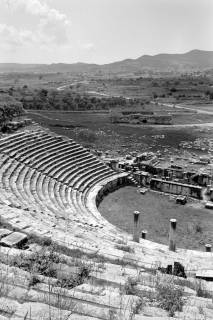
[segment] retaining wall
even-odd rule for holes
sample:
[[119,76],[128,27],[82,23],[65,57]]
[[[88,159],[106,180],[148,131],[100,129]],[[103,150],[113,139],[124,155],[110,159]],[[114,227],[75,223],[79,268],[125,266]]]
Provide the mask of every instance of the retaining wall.
[[99,183],[96,184],[89,192],[86,199],[86,208],[97,218],[102,220],[102,223],[104,220],[106,224],[111,224],[104,219],[98,210],[98,207],[104,196],[106,196],[108,193],[113,191],[117,189],[126,184],[127,184],[127,180],[128,174],[126,173],[120,173],[115,177],[110,177],[105,179]]
[[106,181],[106,183],[102,184],[102,185],[98,192],[96,196],[96,206],[98,207],[104,196],[105,196],[109,193],[114,191],[122,186],[126,185],[127,181],[127,176],[129,175],[125,173],[121,173],[123,174],[118,175],[118,177],[111,180]]
[[202,199],[202,188],[199,186],[183,184],[177,182],[161,180],[162,179],[157,179],[153,178],[150,182],[150,188],[154,190],[161,191],[166,193],[170,193],[180,195],[184,195],[200,199]]

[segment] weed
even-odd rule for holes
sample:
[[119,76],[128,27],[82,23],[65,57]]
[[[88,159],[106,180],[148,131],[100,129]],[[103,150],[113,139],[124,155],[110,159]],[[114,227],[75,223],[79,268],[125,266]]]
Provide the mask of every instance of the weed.
[[183,303],[184,305],[183,296],[183,292],[184,292],[183,288],[177,287],[175,286],[173,282],[168,282],[160,283],[156,282],[156,288],[157,294],[156,298],[158,302],[159,307],[169,312],[169,316],[173,317],[176,311],[182,311]]
[[55,252],[55,248],[52,244],[48,249],[45,247],[36,252],[31,255],[22,254],[12,259],[10,263],[11,265],[22,269],[32,274],[29,282],[29,286],[33,286],[40,282],[40,281],[37,275],[41,275],[43,276],[57,278],[57,284],[63,288],[71,289],[85,282],[85,280],[89,278],[92,269],[92,265],[86,264],[78,260],[76,266],[78,271],[77,274],[70,274],[69,277],[63,275],[59,277],[58,272],[59,268],[57,267],[63,260],[59,257],[59,253]]
[[29,286],[34,286],[38,283],[40,283],[40,280],[34,273],[31,277],[29,282]]
[[196,286],[195,286],[194,282],[193,282],[189,280],[177,277],[174,277],[173,280],[174,285],[185,287],[190,288],[190,289],[195,290]]
[[32,243],[36,242],[38,244],[42,247],[48,247],[52,245],[53,245],[53,243],[51,239],[49,238],[44,238],[46,237],[41,238],[37,236],[32,234],[33,235],[30,235],[28,239],[28,243]]
[[213,297],[211,293],[205,289],[201,282],[202,281],[198,281],[195,287],[196,292],[198,297],[208,298],[212,299]]
[[11,261],[11,265],[22,269],[31,273],[39,274],[50,277],[56,277],[56,271],[53,265],[53,263],[59,263],[60,261],[59,256],[56,252],[55,254],[54,246],[53,246],[49,248],[48,252],[45,247],[40,250],[29,256],[24,254],[19,255],[21,256],[16,257]]
[[6,272],[2,271],[0,271],[0,298],[8,295],[9,291],[9,287],[7,282],[9,277],[9,271],[7,268]]
[[139,298],[136,302],[132,307],[132,313],[133,315],[138,314],[142,311],[145,305],[145,302],[143,298]]
[[109,320],[117,320],[117,315],[116,311],[110,309],[109,312]]
[[132,248],[128,245],[120,245],[122,244],[118,245],[120,244],[116,245],[115,246],[116,249],[131,253],[134,253],[134,248]]
[[200,306],[198,307],[199,313],[199,314],[204,315],[205,315],[205,314],[204,310],[202,306]]
[[[48,292],[45,293],[43,297],[43,301],[49,306],[48,317],[49,320],[53,319],[52,318],[52,307],[54,307],[58,309],[58,320],[67,320],[74,311],[76,305],[75,304],[71,298],[67,297],[66,296],[66,291],[63,287],[56,288],[49,283],[48,286]],[[69,311],[67,315],[64,314],[63,310]]]
[[86,128],[77,128],[74,130],[77,137],[78,138],[82,141],[86,142],[87,143],[93,143],[97,140],[97,136],[95,132],[93,130]]
[[198,233],[202,233],[203,229],[202,231],[202,226],[200,224],[196,224],[195,227],[195,231]]
[[137,280],[134,278],[128,277],[128,278],[124,286],[125,294],[130,295],[135,295],[136,291],[135,287],[137,284]]
[[73,275],[74,274],[69,275],[69,278],[65,277],[63,277],[60,279],[58,279],[57,285],[60,285],[62,288],[71,289],[84,283],[86,279],[87,279],[90,277],[91,267],[86,265],[82,263],[82,264],[79,268],[79,269],[78,273]]
[[117,244],[124,245],[128,244],[127,243],[124,239],[118,239],[117,242]]

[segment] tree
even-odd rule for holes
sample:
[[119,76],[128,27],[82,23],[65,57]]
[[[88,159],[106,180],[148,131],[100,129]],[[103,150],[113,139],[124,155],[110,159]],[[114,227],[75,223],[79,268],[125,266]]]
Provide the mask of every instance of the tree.
[[46,100],[48,94],[48,90],[44,89],[41,89],[38,93],[40,99],[42,100]]
[[18,117],[24,114],[24,111],[22,103],[19,102],[9,96],[5,95],[2,98],[1,96],[0,105],[0,124],[2,127],[6,125],[7,122],[13,120],[14,117]]

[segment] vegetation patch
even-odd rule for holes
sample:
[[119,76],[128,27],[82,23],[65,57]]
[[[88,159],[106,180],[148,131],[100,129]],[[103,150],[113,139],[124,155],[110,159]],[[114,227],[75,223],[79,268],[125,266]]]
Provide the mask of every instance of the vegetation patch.
[[133,248],[128,245],[125,245],[119,244],[115,246],[116,249],[130,253],[134,253],[134,248]]
[[[23,116],[25,113],[21,102],[18,101],[14,98],[6,94],[2,94],[4,95],[0,95],[0,128],[3,133],[8,132],[9,132],[11,128],[11,121],[15,119],[13,118],[17,118]],[[18,129],[18,124],[17,127]]]
[[49,247],[44,247],[31,255],[22,254],[12,259],[10,263],[11,265],[22,269],[33,275],[30,279],[29,285],[33,286],[40,282],[39,274],[40,275],[47,277],[57,278],[56,285],[62,288],[72,289],[73,288],[84,283],[86,279],[89,279],[92,270],[92,266],[85,264],[81,261],[76,263],[76,272],[68,275],[61,272],[60,267],[60,263],[64,263],[64,260],[60,258],[59,253],[57,253],[53,245]]
[[207,290],[205,288],[201,281],[198,281],[196,284],[195,288],[197,296],[200,297],[206,298],[213,299],[213,294]]
[[93,143],[95,142],[97,138],[96,134],[93,130],[89,129],[80,128],[82,129],[76,128],[75,131],[75,133],[79,140],[81,140],[87,143]]
[[85,283],[85,281],[89,279],[90,275],[90,274],[92,270],[91,266],[86,265],[82,263],[81,264],[78,269],[78,272],[75,274],[71,274],[67,277],[62,277],[58,279],[57,285],[58,285],[63,288],[70,289],[71,289],[84,283]]
[[137,284],[138,280],[137,282],[137,279],[130,277],[129,277],[126,282],[124,287],[125,293],[125,294],[130,295],[135,295],[136,293],[136,288],[135,288]]
[[184,304],[183,295],[184,289],[179,287],[175,286],[173,282],[160,282],[156,284],[156,288],[157,294],[156,298],[158,302],[158,306],[163,309],[169,312],[169,316],[173,317],[174,316],[176,311],[182,311],[182,309]]
[[34,274],[38,274],[49,277],[56,277],[57,275],[56,269],[54,268],[53,264],[55,263],[59,263],[60,261],[59,255],[55,252],[54,246],[48,248],[48,252],[45,247],[33,253],[32,255],[20,254],[21,255],[16,257],[11,261],[11,265],[22,269],[26,271]]

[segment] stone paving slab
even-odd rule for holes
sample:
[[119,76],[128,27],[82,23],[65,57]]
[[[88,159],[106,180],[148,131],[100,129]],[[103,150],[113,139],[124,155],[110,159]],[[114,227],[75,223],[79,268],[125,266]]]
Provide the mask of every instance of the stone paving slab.
[[29,224],[24,222],[25,221],[13,221],[15,222],[11,221],[10,221],[14,226],[14,228],[23,229],[27,229],[27,228],[31,226]]
[[0,245],[1,245],[9,247],[18,247],[25,243],[27,240],[27,235],[24,234],[19,232],[14,232],[10,234],[2,239],[1,238]]

